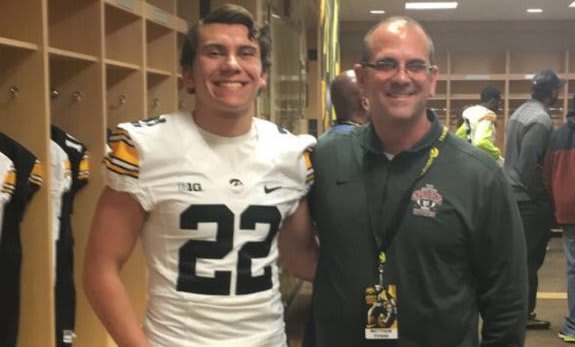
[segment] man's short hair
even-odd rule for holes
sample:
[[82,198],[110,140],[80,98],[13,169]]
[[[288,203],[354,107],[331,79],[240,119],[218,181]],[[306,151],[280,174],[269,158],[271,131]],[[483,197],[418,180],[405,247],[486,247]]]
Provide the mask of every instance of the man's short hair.
[[262,68],[262,72],[267,72],[271,65],[271,38],[269,26],[265,25],[260,27],[255,20],[250,12],[243,7],[231,4],[227,4],[211,12],[191,27],[188,32],[181,51],[180,60],[181,67],[191,67],[197,54],[197,48],[200,28],[206,24],[220,23],[223,24],[237,24],[244,25],[248,30],[248,36],[250,40],[255,40],[259,45]]
[[406,25],[420,28],[426,36],[428,41],[429,54],[428,58],[431,65],[435,65],[435,47],[432,39],[428,32],[425,29],[419,22],[412,18],[404,16],[394,16],[382,20],[370,28],[370,29],[365,35],[363,39],[360,54],[360,63],[363,64],[369,63],[372,53],[371,48],[369,44],[369,40],[374,31],[383,25],[400,22],[405,22]]
[[498,88],[490,86],[483,88],[480,95],[480,99],[482,103],[484,103],[494,99],[499,100],[501,100],[501,92]]

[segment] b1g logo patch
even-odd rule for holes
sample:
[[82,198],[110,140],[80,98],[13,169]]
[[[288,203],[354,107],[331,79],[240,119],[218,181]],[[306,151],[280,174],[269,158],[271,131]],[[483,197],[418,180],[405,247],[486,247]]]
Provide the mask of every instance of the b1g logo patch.
[[420,189],[413,192],[411,198],[415,205],[413,212],[414,215],[434,218],[436,215],[436,210],[441,204],[442,206],[443,198],[434,187],[435,186],[429,184]]

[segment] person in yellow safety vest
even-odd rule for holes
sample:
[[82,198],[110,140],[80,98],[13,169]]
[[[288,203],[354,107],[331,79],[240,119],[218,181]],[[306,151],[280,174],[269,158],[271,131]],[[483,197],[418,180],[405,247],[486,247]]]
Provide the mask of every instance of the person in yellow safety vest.
[[481,92],[481,104],[471,106],[465,109],[462,114],[463,122],[456,132],[457,136],[467,141],[491,155],[498,162],[502,163],[501,150],[494,144],[496,131],[495,127],[496,117],[496,113],[501,102],[501,94],[500,90],[494,87],[485,87]]

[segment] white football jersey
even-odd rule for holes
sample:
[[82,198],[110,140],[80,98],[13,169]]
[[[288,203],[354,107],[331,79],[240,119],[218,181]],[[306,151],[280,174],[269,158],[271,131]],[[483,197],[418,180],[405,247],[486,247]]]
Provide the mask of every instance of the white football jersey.
[[144,327],[153,347],[228,346],[256,347],[287,346],[276,264],[278,258],[277,233],[284,219],[295,211],[301,198],[307,193],[313,174],[308,150],[316,141],[309,135],[295,136],[269,122],[254,118],[250,133],[231,139],[214,135],[198,129],[191,115],[182,113],[162,116],[151,120],[121,124],[109,139],[110,152],[105,161],[106,182],[112,189],[131,193],[149,214],[141,235],[149,269],[149,298]]
[[71,189],[72,182],[71,171],[71,166],[69,158],[66,153],[55,141],[51,140],[50,143],[51,178],[50,193],[50,197],[52,208],[52,228],[51,232],[52,236],[52,243],[53,247],[52,258],[53,273],[56,274],[56,243],[58,239],[60,231],[61,215],[62,211],[63,195]]
[[0,152],[0,177],[1,181],[0,192],[0,244],[2,241],[2,231],[4,211],[4,207],[10,200],[13,194],[15,189],[16,179],[16,174],[14,165],[11,159],[7,157],[7,156]]

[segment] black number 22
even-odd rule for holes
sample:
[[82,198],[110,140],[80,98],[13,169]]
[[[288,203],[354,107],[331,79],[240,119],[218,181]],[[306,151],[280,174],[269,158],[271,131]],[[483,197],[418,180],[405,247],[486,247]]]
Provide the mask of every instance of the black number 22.
[[[194,230],[198,228],[198,223],[217,223],[216,241],[205,241],[191,240],[186,242],[179,250],[179,258],[177,286],[178,291],[200,294],[219,295],[230,295],[231,271],[216,271],[213,278],[200,277],[195,273],[197,258],[212,259],[222,259],[233,250],[234,222],[235,214],[225,205],[191,205],[180,216],[180,228],[186,230]],[[272,288],[272,273],[271,266],[265,266],[263,275],[254,277],[251,273],[252,259],[266,257],[270,251],[271,243],[278,231],[281,220],[281,214],[276,206],[251,205],[240,214],[240,232],[254,231],[257,223],[264,223],[269,224],[269,231],[264,241],[248,242],[242,246],[238,253],[236,295],[242,295],[259,292]]]

